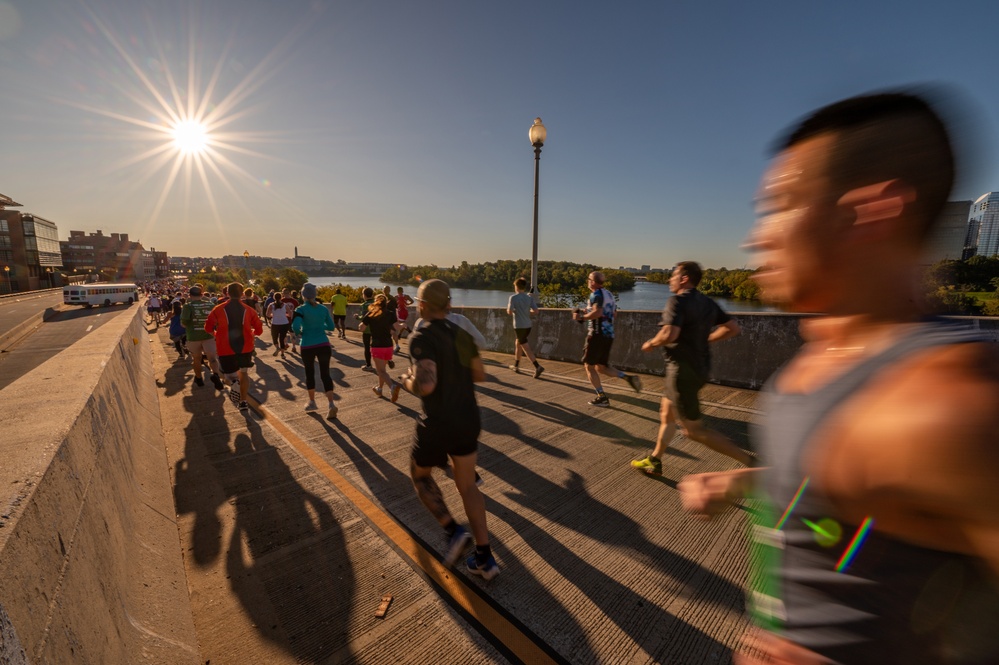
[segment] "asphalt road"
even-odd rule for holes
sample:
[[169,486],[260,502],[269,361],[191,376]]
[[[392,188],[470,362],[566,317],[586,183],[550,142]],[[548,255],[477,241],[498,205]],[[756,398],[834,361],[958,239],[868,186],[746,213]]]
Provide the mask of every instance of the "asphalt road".
[[[41,324],[36,330],[7,348],[0,350],[0,390],[89,334],[99,334],[100,327],[112,318],[127,312],[134,313],[134,306],[116,305],[109,308],[76,309],[60,312],[47,322]],[[49,294],[45,296],[30,298],[20,302],[0,306],[0,335],[39,312],[62,302],[61,294]]]
[[32,295],[14,296],[7,298],[0,298],[0,339],[9,331],[26,320],[39,313],[62,302],[61,290]]

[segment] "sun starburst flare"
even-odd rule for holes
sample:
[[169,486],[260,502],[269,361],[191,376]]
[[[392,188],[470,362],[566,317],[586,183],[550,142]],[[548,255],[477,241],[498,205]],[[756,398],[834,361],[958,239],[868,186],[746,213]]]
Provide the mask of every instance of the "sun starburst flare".
[[121,72],[120,64],[130,76],[118,75],[116,89],[138,112],[121,111],[72,100],[56,101],[128,125],[132,130],[111,132],[108,138],[147,144],[143,150],[108,165],[110,172],[127,171],[130,177],[139,179],[139,185],[165,174],[163,185],[149,212],[147,232],[155,225],[178,182],[185,184],[183,195],[185,206],[190,207],[194,185],[199,185],[220,233],[226,235],[215,191],[225,190],[247,214],[251,214],[245,195],[246,188],[251,187],[281,198],[270,187],[270,180],[250,173],[236,161],[238,157],[264,158],[271,164],[288,161],[251,149],[252,144],[276,143],[281,140],[276,133],[238,130],[237,125],[253,113],[252,98],[280,69],[280,58],[308,26],[307,21],[278,41],[266,55],[226,91],[223,74],[234,46],[232,37],[224,45],[213,67],[205,67],[205,57],[195,32],[196,20],[190,21],[186,59],[186,79],[174,75],[163,42],[153,37],[148,42],[157,57],[152,58],[135,53],[135,38],[120,38],[111,27],[91,10],[85,10],[91,24],[86,31],[103,37],[115,59],[110,68]]

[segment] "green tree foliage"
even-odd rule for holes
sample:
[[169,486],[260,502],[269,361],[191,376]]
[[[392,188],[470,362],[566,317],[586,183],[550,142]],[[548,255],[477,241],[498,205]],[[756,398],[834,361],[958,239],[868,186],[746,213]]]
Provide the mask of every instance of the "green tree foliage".
[[252,287],[258,296],[264,296],[272,290],[280,290],[286,288],[293,290],[300,290],[303,284],[307,283],[308,277],[303,271],[288,267],[279,270],[269,267],[254,271],[252,275],[254,282]]
[[203,270],[188,277],[188,285],[200,284],[203,285],[207,293],[222,293],[226,288],[229,283],[236,282],[242,284],[245,289],[248,285],[249,280],[245,269],[236,269],[227,268],[220,270]]
[[565,287],[561,284],[542,284],[539,288],[538,301],[541,307],[565,309],[585,306],[588,301],[590,292],[587,286],[578,284],[574,287]]
[[337,289],[340,289],[342,294],[347,297],[347,303],[359,303],[363,302],[362,292],[364,287],[353,287],[340,283],[332,285],[319,286],[317,290],[318,297],[323,303],[330,303]]
[[[719,269],[706,269],[698,289],[706,295],[734,300],[741,300],[758,301],[760,297],[760,289],[752,277],[754,270],[740,269],[730,270],[724,267]],[[664,284],[668,284],[672,272],[662,272],[660,273],[648,273],[646,277],[647,281]]]
[[731,299],[758,299],[758,289],[751,278],[755,271],[743,269],[730,270],[726,268],[719,269],[705,269],[698,289],[707,296]]
[[[467,262],[448,268],[443,268],[435,265],[409,266],[405,268],[392,267],[381,275],[381,282],[416,285],[423,280],[435,278],[444,280],[452,287],[459,288],[512,290],[513,281],[521,276],[530,277],[532,263],[528,260],[523,259],[471,264]],[[604,269],[592,264],[582,264],[560,261],[540,261],[538,265],[539,292],[545,286],[559,285],[571,290],[580,285],[585,287],[587,275],[594,270],[602,270],[607,277],[609,290],[624,291],[634,287],[634,276],[627,272],[614,269]]]
[[981,300],[970,294],[974,292],[996,292],[999,287],[999,254],[990,257],[975,256],[963,261],[959,260],[942,260],[929,267],[925,274],[925,288],[928,303],[938,312],[949,314],[999,316],[999,302],[993,299]]

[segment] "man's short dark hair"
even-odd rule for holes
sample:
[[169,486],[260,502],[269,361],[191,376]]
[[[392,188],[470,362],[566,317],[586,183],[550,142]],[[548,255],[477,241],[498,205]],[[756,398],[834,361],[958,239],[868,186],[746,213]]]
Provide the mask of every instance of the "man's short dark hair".
[[514,281],[514,285],[516,289],[522,291],[527,289],[528,283],[527,279],[524,277],[519,277]]
[[923,96],[905,92],[886,92],[859,96],[840,101],[817,110],[794,127],[775,143],[775,152],[780,152],[806,140],[824,134],[833,134],[837,137],[830,159],[828,174],[840,194],[855,188],[899,178],[916,190],[916,200],[908,206],[914,222],[913,231],[918,239],[924,239],[929,233],[946,203],[955,179],[955,157],[950,136],[943,119]]
[[227,292],[230,298],[239,300],[243,293],[243,285],[237,282],[232,282],[227,285]]
[[697,288],[702,278],[703,272],[701,267],[698,263],[691,261],[683,261],[676,264],[674,271],[681,276],[687,276],[690,284],[692,288]]

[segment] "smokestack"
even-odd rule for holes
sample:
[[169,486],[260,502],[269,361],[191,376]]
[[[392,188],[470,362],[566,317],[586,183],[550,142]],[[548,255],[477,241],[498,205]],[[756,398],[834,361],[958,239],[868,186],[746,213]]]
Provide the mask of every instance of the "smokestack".
[[297,246],[295,246],[294,251],[294,258],[298,259],[298,251]]

